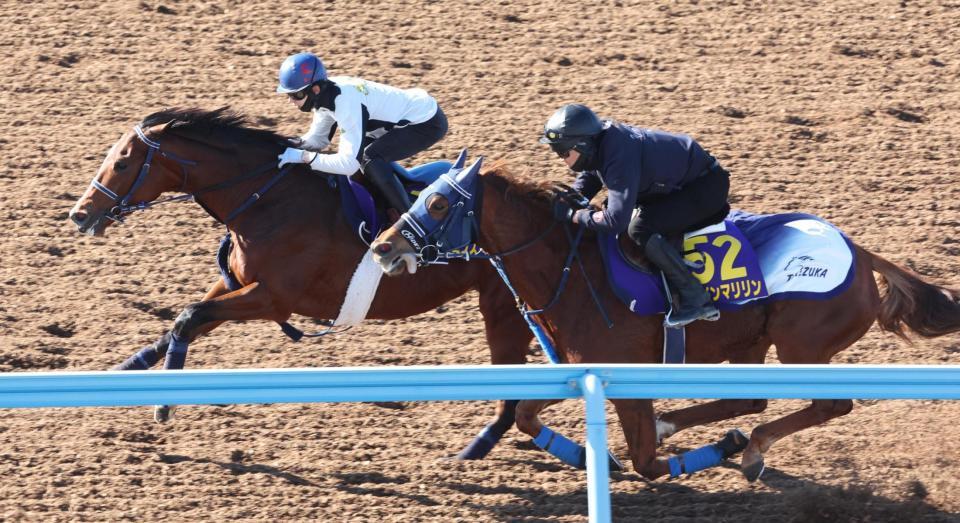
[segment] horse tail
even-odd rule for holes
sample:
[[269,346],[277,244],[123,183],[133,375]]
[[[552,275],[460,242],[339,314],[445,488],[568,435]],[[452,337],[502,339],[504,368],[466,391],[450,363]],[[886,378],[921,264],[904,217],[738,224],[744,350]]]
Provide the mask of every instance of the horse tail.
[[960,290],[938,286],[922,280],[920,276],[864,249],[858,249],[871,258],[873,270],[881,275],[879,285],[882,296],[877,321],[881,329],[907,339],[905,326],[920,336],[930,338],[960,331]]

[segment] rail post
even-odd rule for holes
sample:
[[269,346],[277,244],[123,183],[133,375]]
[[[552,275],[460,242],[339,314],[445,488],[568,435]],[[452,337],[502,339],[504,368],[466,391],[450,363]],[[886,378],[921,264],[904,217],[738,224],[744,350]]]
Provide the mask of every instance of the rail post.
[[610,493],[609,488],[609,467],[608,460],[604,386],[599,376],[588,370],[580,379],[580,385],[585,400],[587,441],[586,446],[589,523],[607,523],[611,521]]

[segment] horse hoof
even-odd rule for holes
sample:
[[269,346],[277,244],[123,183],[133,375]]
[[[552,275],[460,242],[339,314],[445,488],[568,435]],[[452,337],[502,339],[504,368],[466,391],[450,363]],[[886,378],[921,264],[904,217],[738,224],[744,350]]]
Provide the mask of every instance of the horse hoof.
[[609,450],[608,453],[609,463],[608,467],[610,472],[624,472],[624,467],[617,457],[613,455]]
[[759,460],[752,463],[741,465],[741,471],[749,482],[753,482],[760,478],[765,469],[765,465],[762,456]]
[[176,405],[159,405],[154,407],[154,418],[157,423],[163,424],[168,422],[172,419],[174,414],[177,407]]
[[727,459],[732,456],[744,450],[749,445],[749,437],[738,429],[732,429],[726,433],[724,437],[717,445],[723,453],[723,459]]

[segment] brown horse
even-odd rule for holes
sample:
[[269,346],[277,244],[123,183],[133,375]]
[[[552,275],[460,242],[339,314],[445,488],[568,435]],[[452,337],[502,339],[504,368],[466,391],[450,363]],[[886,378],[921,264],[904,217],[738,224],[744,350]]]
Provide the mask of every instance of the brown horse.
[[[453,247],[458,242],[442,234],[464,230],[457,221],[478,215],[478,244],[489,253],[512,252],[502,257],[504,268],[520,297],[532,308],[547,308],[539,318],[566,363],[659,363],[663,342],[662,315],[638,316],[627,309],[607,286],[603,263],[591,240],[578,253],[584,265],[574,264],[562,294],[555,294],[571,250],[573,233],[551,223],[551,192],[541,186],[516,181],[501,163],[478,175],[476,167],[439,180],[425,190],[406,216],[380,235],[371,246],[375,258],[389,275],[400,273],[416,253],[408,239],[429,245],[439,243]],[[775,345],[779,361],[788,364],[823,364],[862,337],[876,320],[882,329],[904,337],[907,329],[927,338],[960,331],[960,293],[922,281],[918,276],[857,246],[854,280],[846,290],[827,300],[760,301],[726,313],[716,322],[697,322],[687,327],[687,361],[693,363],[763,363],[771,345]],[[635,470],[649,479],[698,470],[717,463],[745,446],[741,469],[750,481],[763,472],[763,456],[778,439],[851,412],[852,400],[814,400],[809,407],[753,429],[748,446],[744,438],[727,436],[720,443],[667,459],[656,457],[658,440],[688,427],[764,411],[767,400],[719,400],[674,411],[655,419],[651,399],[614,400]],[[533,437],[538,445],[571,464],[571,442],[544,427],[537,415],[551,401],[521,401],[517,410],[517,428]],[[609,329],[594,305],[588,282],[599,289],[598,298],[614,323]],[[411,222],[421,229],[418,236],[408,228]],[[556,438],[563,438],[559,450],[552,447]],[[881,274],[880,288],[872,272]]]
[[[184,308],[170,331],[121,365],[123,369],[146,369],[165,357],[170,368],[168,346],[183,353],[171,368],[182,367],[187,344],[226,321],[251,320],[286,321],[293,313],[320,319],[335,318],[354,272],[366,249],[341,212],[341,201],[329,178],[298,164],[286,176],[278,175],[277,158],[288,140],[270,131],[247,128],[243,117],[224,109],[208,112],[192,109],[172,109],[149,115],[133,130],[125,133],[108,153],[94,180],[68,215],[82,233],[101,236],[109,225],[133,211],[147,207],[164,192],[177,191],[189,194],[214,218],[225,223],[233,238],[229,266],[242,288],[231,291],[222,279],[213,282],[203,299]],[[427,268],[410,277],[382,280],[366,317],[393,320],[429,311],[470,290],[477,289],[493,364],[523,364],[532,336],[514,306],[513,299],[488,263],[477,260]],[[497,418],[460,457],[481,458],[513,423],[516,401],[498,403]],[[164,407],[157,408],[158,422],[170,416]]]

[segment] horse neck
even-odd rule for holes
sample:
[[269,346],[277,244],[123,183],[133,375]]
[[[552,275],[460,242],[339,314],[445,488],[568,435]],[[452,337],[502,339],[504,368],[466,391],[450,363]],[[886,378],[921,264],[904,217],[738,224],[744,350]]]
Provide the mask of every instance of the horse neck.
[[[267,145],[241,149],[221,148],[190,139],[183,139],[191,159],[200,158],[196,166],[189,167],[184,192],[194,194],[198,204],[217,220],[223,221],[246,202],[280,171],[271,167],[275,165],[277,152]],[[293,178],[292,172],[263,195],[265,202],[258,202],[242,212],[235,220],[227,225],[233,231],[258,222],[250,218],[262,213],[266,202],[280,198],[293,198],[297,193],[296,189],[292,191],[288,178]],[[239,179],[265,168],[262,174],[245,179]],[[221,189],[206,190],[220,184],[229,184]],[[305,189],[309,194],[315,191]],[[237,181],[230,185],[231,180]]]
[[[533,197],[521,194],[519,187],[508,179],[487,174],[482,177],[484,195],[481,216],[479,245],[488,252],[502,252],[524,245],[543,234],[553,224],[550,212],[543,202],[536,201]],[[551,299],[556,289],[570,246],[563,227],[557,224],[552,231],[539,240],[520,250],[503,258],[504,265],[518,294],[533,308],[544,307]]]

